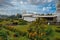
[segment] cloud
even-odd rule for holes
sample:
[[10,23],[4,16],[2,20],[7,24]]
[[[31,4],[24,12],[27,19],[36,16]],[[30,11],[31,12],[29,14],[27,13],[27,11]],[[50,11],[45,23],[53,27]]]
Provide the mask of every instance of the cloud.
[[0,0],[0,6],[13,6],[13,5],[9,3],[12,1],[8,0]]
[[47,2],[47,0],[28,0],[28,2],[32,4],[37,5],[43,4]]
[[22,1],[20,1],[20,4],[24,4],[24,2]]
[[52,0],[46,0],[49,2],[54,1]]
[[[44,13],[49,13],[47,12],[51,13],[49,12],[54,12],[56,7],[55,8],[55,3],[54,2],[56,1],[53,0],[53,3],[52,0],[48,1],[50,0],[0,0],[0,13],[6,12],[4,13],[11,15],[9,14],[13,14],[16,13],[14,14],[22,12],[22,10],[26,10],[27,12],[31,12]],[[48,8],[47,9],[47,7],[48,7]],[[50,9],[50,7],[51,7],[51,8]]]

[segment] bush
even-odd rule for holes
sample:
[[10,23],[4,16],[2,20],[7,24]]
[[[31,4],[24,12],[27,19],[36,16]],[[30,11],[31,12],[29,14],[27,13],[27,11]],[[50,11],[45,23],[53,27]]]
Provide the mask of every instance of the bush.
[[0,31],[0,37],[4,40],[9,40],[7,39],[8,37],[8,33],[5,31]]
[[60,38],[56,38],[55,40],[60,40]]
[[55,31],[60,33],[60,30],[55,30]]
[[50,40],[49,36],[50,37],[51,36],[52,38],[53,29],[52,31],[52,27],[51,29],[46,23],[45,25],[46,20],[39,18],[37,18],[35,22],[31,23],[30,27],[29,25],[28,34],[30,35],[28,35],[31,40],[45,40],[43,39],[48,40]]
[[19,32],[16,32],[14,35],[14,37],[19,37],[20,36]]
[[21,19],[21,21],[20,19],[18,24],[21,25],[26,25],[27,23],[27,21]]
[[48,36],[53,35],[53,30],[49,28],[50,29],[46,30],[46,35]]
[[13,22],[13,25],[18,25],[18,22]]

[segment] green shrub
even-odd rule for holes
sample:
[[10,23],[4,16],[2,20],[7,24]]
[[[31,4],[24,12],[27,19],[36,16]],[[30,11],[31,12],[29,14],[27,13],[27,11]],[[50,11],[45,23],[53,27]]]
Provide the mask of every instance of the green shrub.
[[26,25],[28,22],[24,20],[21,19],[21,21],[20,19],[18,24],[21,25]]
[[20,36],[19,32],[15,32],[14,37],[19,37]]
[[53,31],[51,27],[49,27],[46,23],[45,25],[46,20],[39,18],[37,18],[35,22],[31,23],[30,27],[29,25],[28,34],[30,35],[28,35],[31,40],[50,40],[50,37],[54,36],[53,35]]
[[0,31],[0,36],[2,39],[3,40],[8,40],[8,33],[5,31]]

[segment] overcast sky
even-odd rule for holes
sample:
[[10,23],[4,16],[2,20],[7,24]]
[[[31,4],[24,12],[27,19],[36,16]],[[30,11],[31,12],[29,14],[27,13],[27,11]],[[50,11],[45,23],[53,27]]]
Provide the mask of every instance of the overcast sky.
[[45,14],[50,13],[54,13],[56,10],[56,1],[54,0],[0,0],[0,14],[4,14],[5,16],[5,14],[10,15],[17,14],[15,13],[20,13],[25,10],[28,12],[32,12],[33,14],[33,12],[38,13],[47,13]]

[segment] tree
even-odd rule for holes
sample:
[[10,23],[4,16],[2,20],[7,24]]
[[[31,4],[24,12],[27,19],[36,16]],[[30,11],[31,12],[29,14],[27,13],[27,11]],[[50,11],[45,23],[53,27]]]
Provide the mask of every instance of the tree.
[[[38,17],[36,20],[37,21],[32,22],[29,27],[28,31],[29,35],[29,38],[32,40],[45,40],[50,39],[46,37],[49,36],[51,31],[52,34],[52,29],[48,29],[48,25],[44,23],[48,22],[43,18]],[[46,35],[47,34],[49,35]]]

